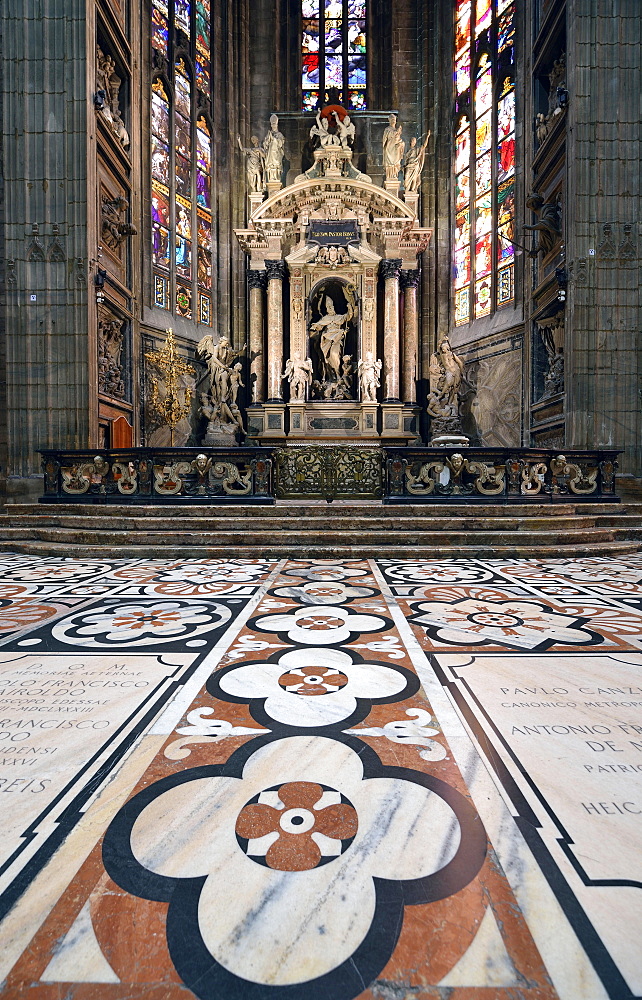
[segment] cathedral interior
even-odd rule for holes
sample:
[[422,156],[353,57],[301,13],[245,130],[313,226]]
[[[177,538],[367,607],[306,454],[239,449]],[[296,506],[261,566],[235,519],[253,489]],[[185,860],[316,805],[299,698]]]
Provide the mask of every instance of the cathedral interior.
[[642,999],[642,696],[642,183],[642,11],[637,0],[5,0],[0,9],[0,803],[0,996],[12,1000],[627,1000]]

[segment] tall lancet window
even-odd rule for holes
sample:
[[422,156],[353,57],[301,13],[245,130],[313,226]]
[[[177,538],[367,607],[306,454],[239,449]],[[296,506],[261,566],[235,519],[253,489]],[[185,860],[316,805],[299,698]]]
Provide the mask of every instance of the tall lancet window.
[[512,301],[514,297],[514,249],[512,245],[515,195],[515,161],[514,0],[455,0],[455,127],[454,150],[455,180],[455,227],[453,245],[455,324],[462,325]]
[[212,190],[210,0],[153,0],[151,33],[155,70],[151,96],[151,173],[152,249],[155,305],[185,318],[211,326]]
[[301,0],[302,28],[302,106],[304,111],[314,111],[324,106],[333,98],[351,110],[367,109],[366,76],[366,0]]

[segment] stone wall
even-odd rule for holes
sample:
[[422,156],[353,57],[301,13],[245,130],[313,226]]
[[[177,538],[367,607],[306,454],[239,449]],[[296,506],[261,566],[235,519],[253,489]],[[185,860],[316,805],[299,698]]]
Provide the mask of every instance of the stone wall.
[[574,447],[608,446],[625,449],[620,468],[639,477],[642,473],[640,286],[642,277],[639,223],[641,216],[640,177],[641,129],[638,98],[642,89],[642,21],[638,0],[568,0],[569,76],[569,180],[568,253],[570,277],[568,304],[567,360],[568,384],[567,438]]

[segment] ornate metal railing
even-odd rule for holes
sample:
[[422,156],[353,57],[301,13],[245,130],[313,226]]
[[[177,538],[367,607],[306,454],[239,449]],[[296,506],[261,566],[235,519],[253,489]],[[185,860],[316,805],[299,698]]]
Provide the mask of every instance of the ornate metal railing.
[[313,445],[281,448],[274,452],[275,470],[275,494],[278,499],[296,498],[323,499],[330,501],[336,499],[381,499],[383,492],[383,476],[384,454],[380,448],[354,445],[348,446]]
[[219,503],[270,504],[279,499],[383,499],[384,503],[484,503],[586,501],[616,501],[615,478],[618,451],[608,450],[558,452],[544,449],[487,449],[395,448],[356,446],[307,445],[278,448],[141,448],[92,451],[43,451],[44,489],[41,503]]
[[455,449],[406,448],[386,450],[385,486],[384,503],[436,503],[506,502],[607,501],[619,500],[614,489],[618,451],[610,450],[582,451],[568,450],[563,453],[545,449],[500,449],[478,448]]
[[44,475],[44,492],[40,502],[127,503],[223,503],[274,504],[272,481],[272,458],[270,450],[263,448],[178,448],[140,448],[93,451],[41,451]]

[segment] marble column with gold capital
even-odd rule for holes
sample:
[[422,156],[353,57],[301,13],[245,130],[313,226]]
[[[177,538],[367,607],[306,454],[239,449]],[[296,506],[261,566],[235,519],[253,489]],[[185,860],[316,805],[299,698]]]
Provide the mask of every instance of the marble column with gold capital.
[[401,397],[405,403],[416,403],[416,381],[418,377],[417,365],[419,324],[418,319],[417,288],[420,278],[420,271],[417,269],[401,270],[400,280],[402,289],[404,293],[403,312]]
[[247,270],[247,278],[249,293],[249,344],[251,399],[252,403],[258,403],[265,400],[265,348],[263,336],[263,320],[264,312],[263,297],[267,279],[266,270]]
[[284,260],[266,260],[265,265],[267,276],[267,386],[268,402],[282,402],[283,346],[283,293],[282,284],[287,272],[287,266]]
[[399,311],[399,279],[402,263],[401,259],[382,259],[379,266],[379,272],[385,283],[383,353],[383,393],[385,402],[400,402],[400,334]]

